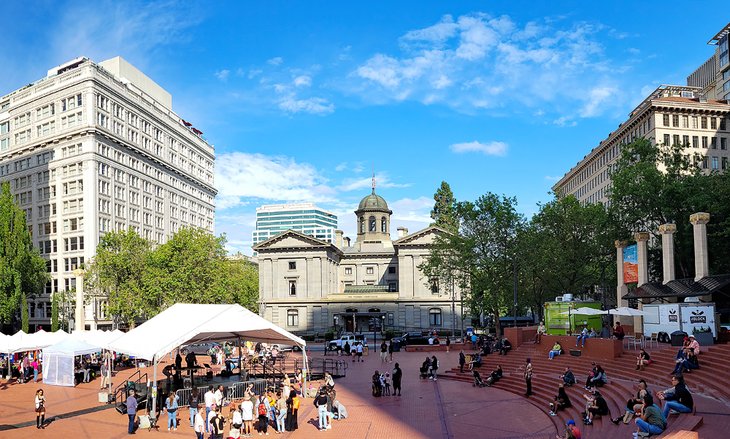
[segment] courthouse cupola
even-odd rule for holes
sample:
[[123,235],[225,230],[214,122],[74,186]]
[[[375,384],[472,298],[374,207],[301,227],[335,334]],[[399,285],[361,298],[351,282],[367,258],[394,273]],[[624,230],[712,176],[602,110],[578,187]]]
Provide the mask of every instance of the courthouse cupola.
[[372,192],[360,201],[358,208],[355,212],[357,219],[357,242],[372,241],[390,241],[390,218],[392,211],[388,208],[387,201],[375,193],[375,180],[373,177]]

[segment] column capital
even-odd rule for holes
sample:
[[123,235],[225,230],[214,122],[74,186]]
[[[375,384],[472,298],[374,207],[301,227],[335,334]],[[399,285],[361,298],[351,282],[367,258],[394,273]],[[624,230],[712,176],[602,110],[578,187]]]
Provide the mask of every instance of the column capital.
[[705,212],[698,212],[691,215],[690,216],[690,222],[694,225],[701,224],[705,224],[709,223],[710,219],[710,214]]
[[636,233],[635,233],[634,237],[637,242],[648,241],[650,236],[648,232],[638,232]]
[[617,249],[620,248],[624,248],[628,245],[627,241],[623,240],[615,240],[614,244]]
[[74,276],[78,278],[79,277],[84,277],[85,273],[85,270],[79,268],[74,270],[73,271]]
[[676,224],[672,223],[668,223],[666,224],[661,224],[658,229],[660,234],[672,234],[676,233],[677,229]]

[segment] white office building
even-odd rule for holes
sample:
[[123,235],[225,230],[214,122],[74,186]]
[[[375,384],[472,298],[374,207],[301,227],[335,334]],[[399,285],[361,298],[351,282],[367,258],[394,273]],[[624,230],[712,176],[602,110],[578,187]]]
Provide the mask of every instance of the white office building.
[[[73,271],[93,259],[100,237],[106,232],[131,228],[145,238],[157,243],[162,243],[183,226],[194,226],[213,232],[215,189],[213,185],[214,148],[203,139],[201,132],[172,111],[172,97],[168,92],[122,58],[117,57],[97,64],[86,58],[79,58],[49,70],[45,78],[0,97],[0,181],[9,182],[17,202],[25,211],[34,244],[45,258],[52,278],[41,297],[29,298],[30,327],[50,325],[51,297],[57,292],[75,290],[76,280]],[[106,312],[106,299],[92,296],[86,300],[85,317],[87,329],[112,325]]]
[[300,233],[328,242],[333,242],[338,224],[337,216],[331,212],[322,209],[311,203],[299,203],[295,204],[287,204],[265,205],[256,209],[256,227],[252,234],[252,246],[265,241],[287,230],[294,230]]

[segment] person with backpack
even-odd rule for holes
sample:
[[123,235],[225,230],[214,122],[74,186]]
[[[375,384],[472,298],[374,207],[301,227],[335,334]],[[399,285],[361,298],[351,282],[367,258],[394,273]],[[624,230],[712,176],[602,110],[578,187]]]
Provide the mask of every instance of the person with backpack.
[[269,420],[268,415],[270,408],[268,399],[264,393],[258,396],[257,403],[258,424],[258,428],[259,434],[263,433],[268,436],[268,422]]
[[330,404],[329,398],[325,390],[321,389],[318,395],[314,400],[314,406],[318,409],[319,421],[319,429],[323,431],[332,427],[329,425],[328,410],[328,404]]
[[209,422],[211,430],[211,439],[223,439],[224,428],[225,420],[221,413],[221,409],[219,406],[215,406],[214,411],[211,415]]

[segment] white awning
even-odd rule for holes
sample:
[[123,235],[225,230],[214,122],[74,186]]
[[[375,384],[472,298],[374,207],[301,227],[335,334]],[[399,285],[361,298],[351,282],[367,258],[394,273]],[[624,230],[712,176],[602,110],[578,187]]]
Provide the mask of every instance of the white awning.
[[270,343],[306,345],[305,341],[237,304],[175,304],[111,343],[109,348],[118,352],[149,360],[163,356],[183,344],[197,343],[209,340],[233,340],[239,338]]

